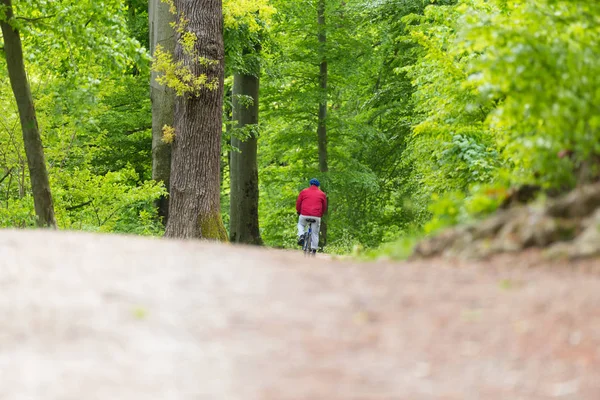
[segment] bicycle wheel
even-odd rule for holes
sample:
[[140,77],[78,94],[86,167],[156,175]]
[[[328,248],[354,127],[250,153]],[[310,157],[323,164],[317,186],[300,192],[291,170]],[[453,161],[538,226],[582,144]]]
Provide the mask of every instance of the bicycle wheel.
[[308,229],[304,234],[304,241],[303,250],[305,255],[309,255],[311,251],[311,230],[310,225]]

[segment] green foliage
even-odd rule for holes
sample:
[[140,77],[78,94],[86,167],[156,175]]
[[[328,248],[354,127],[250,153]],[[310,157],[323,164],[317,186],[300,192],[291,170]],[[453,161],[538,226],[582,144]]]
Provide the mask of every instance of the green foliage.
[[[41,0],[34,2],[16,2],[16,13],[22,22],[22,33],[25,49],[25,55],[28,61],[40,67],[38,71],[47,79],[53,77],[61,77],[75,87],[92,87],[100,83],[93,81],[114,72],[121,73],[132,70],[135,66],[139,69],[147,68],[148,55],[137,40],[129,34],[127,18],[128,14],[124,2],[120,0]],[[144,18],[143,13],[136,18]]]
[[467,222],[496,210],[506,196],[508,188],[526,183],[539,184],[548,189],[561,190],[598,177],[597,165],[599,128],[595,108],[598,103],[600,67],[598,63],[600,6],[594,2],[559,0],[512,1],[508,0],[461,0],[456,4],[427,6],[423,12],[403,17],[406,28],[399,40],[417,45],[411,49],[415,58],[396,67],[395,72],[410,77],[413,88],[412,134],[408,139],[402,158],[410,173],[408,182],[415,190],[410,195],[419,209],[416,214],[425,217],[419,220],[428,234],[448,225]]
[[[474,81],[482,95],[499,99],[498,105],[487,122],[491,130],[496,132],[498,145],[503,150],[506,157],[515,163],[514,171],[524,179],[537,182],[549,187],[558,187],[571,184],[578,179],[575,174],[577,166],[599,155],[598,138],[600,126],[596,106],[600,100],[600,67],[597,62],[600,51],[599,6],[593,2],[569,1],[548,1],[522,3],[498,1],[487,7],[480,2],[466,2],[461,9],[470,28],[463,34],[465,46],[482,54],[473,69]],[[558,157],[558,153],[565,149],[573,152],[570,166]],[[516,24],[518,20],[531,21],[527,24]]]
[[270,47],[271,43],[269,29],[275,10],[270,0],[226,0],[223,5],[224,19],[224,40],[226,56],[226,75],[237,73],[256,76],[260,76],[262,60],[261,50]]
[[223,11],[225,28],[234,30],[246,27],[249,32],[257,32],[263,29],[263,23],[269,23],[273,15],[276,11],[268,0],[225,0],[223,4]]
[[65,173],[55,172],[52,176],[52,184],[57,220],[59,228],[93,231],[133,233],[137,234],[154,235],[161,233],[162,229],[157,217],[154,201],[166,192],[163,187],[153,182],[138,184],[139,178],[135,171],[131,167],[115,172],[109,172],[104,175],[94,175],[88,170],[76,171],[69,171]]
[[30,227],[36,227],[36,216],[34,210],[33,198],[30,194],[20,198],[9,198],[4,202],[3,207],[0,207],[0,227],[6,228],[9,227],[25,228]]
[[464,222],[467,217],[462,206],[464,203],[466,197],[464,193],[459,191],[446,193],[442,198],[434,193],[429,209],[432,214],[432,218],[424,227],[424,233],[430,233],[436,231],[442,228],[456,224],[460,222]]
[[[466,0],[453,7],[428,7],[419,25],[411,29],[411,35],[423,48],[419,62],[407,68],[416,87],[415,102],[426,118],[414,128],[416,133],[426,133],[429,139],[425,144],[428,148],[446,132],[458,132],[476,127],[469,137],[485,147],[492,159],[502,154],[502,164],[512,169],[516,180],[537,182],[549,187],[560,187],[574,183],[576,166],[597,156],[598,125],[594,109],[598,90],[598,26],[597,5],[573,1],[535,1],[531,2]],[[493,181],[493,172],[500,164],[487,162],[481,182]],[[572,155],[570,162],[557,157],[560,150],[568,150]],[[456,160],[455,165],[467,160]]]
[[[27,65],[48,165],[57,221],[60,228],[153,235],[160,234],[163,229],[155,211],[154,200],[164,193],[164,188],[151,181],[151,120],[148,93],[149,70],[147,53],[135,38],[147,39],[147,3],[133,0],[127,2],[127,9],[121,1],[42,1],[34,6],[26,2],[16,2]],[[18,116],[3,64],[0,68],[0,100],[3,112],[0,118],[0,177],[6,176],[0,183],[0,227],[34,227],[35,223],[28,171],[26,164],[21,133],[18,127]]]
[[[318,79],[321,46],[317,39],[317,13],[313,2],[275,2],[278,13],[274,17],[272,33],[275,39],[265,60],[265,72],[261,94],[261,117],[264,123],[259,142],[260,208],[262,236],[267,244],[289,247],[294,246],[296,219],[294,204],[299,191],[307,186],[309,178],[316,176],[321,180],[323,190],[328,194],[330,210],[327,220],[329,241],[325,250],[329,252],[349,252],[357,245],[374,246],[397,235],[408,221],[404,198],[398,194],[403,177],[396,175],[402,168],[399,157],[404,146],[404,136],[410,132],[407,118],[398,122],[396,111],[405,115],[407,101],[393,97],[387,86],[390,68],[386,62],[387,55],[376,43],[389,38],[373,27],[370,19],[380,15],[376,10],[366,10],[357,2],[326,1],[327,43],[325,50],[328,63],[328,128],[329,173],[319,173],[316,133],[318,104],[322,96]],[[372,82],[378,76],[379,83]],[[393,47],[393,39],[388,44]]]
[[148,2],[147,0],[127,0],[125,1],[128,14],[127,23],[130,36],[137,40],[142,45],[144,49],[149,49],[150,45],[149,45]]
[[399,239],[393,242],[385,243],[376,249],[371,249],[355,255],[361,259],[368,260],[379,260],[386,259],[399,260],[399,261],[408,259],[411,255],[414,248],[422,237],[420,234],[406,233]]
[[[239,129],[228,123],[231,92],[226,97],[222,176],[223,221],[228,222],[228,154],[233,151],[229,138],[259,137],[260,234],[269,246],[295,247],[296,216],[294,207],[297,194],[313,176],[319,178],[330,199],[327,252],[375,256],[371,250],[383,243],[381,253],[392,258],[405,257],[416,238],[451,225],[469,222],[497,210],[513,187],[532,182],[557,192],[599,177],[600,137],[600,2],[579,0],[326,0],[326,27],[318,27],[316,1],[228,0],[224,2],[227,90],[234,72],[261,78],[260,124]],[[151,120],[147,86],[149,79],[147,4],[144,0],[41,0],[37,2],[16,2],[16,22],[22,33],[27,65],[39,117],[61,228],[158,234],[162,229],[151,204],[165,190],[151,181]],[[0,180],[0,226],[34,226],[33,208],[16,109],[2,62],[0,66]],[[161,71],[163,81],[183,95],[213,84],[157,49],[154,68]],[[319,173],[317,142],[318,104],[327,101],[329,172]],[[177,26],[189,59],[203,66],[213,63],[195,53],[196,38],[186,30],[184,17]],[[324,56],[328,64],[328,91],[326,99],[319,85],[319,68]],[[318,32],[327,33],[327,44],[318,42]],[[174,138],[167,127],[165,139]]]

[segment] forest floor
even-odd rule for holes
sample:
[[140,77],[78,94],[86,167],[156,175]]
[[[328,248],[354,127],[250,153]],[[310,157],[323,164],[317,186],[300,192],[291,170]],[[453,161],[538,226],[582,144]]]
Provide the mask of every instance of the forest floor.
[[205,243],[62,232],[0,231],[0,377],[0,399],[77,399],[84,398],[152,399],[375,400],[554,399],[595,400],[600,399],[600,279],[598,259],[575,263],[542,261],[535,251],[499,257],[487,262],[454,262],[442,259],[403,263],[382,262],[364,263],[323,258],[306,259],[299,253]]

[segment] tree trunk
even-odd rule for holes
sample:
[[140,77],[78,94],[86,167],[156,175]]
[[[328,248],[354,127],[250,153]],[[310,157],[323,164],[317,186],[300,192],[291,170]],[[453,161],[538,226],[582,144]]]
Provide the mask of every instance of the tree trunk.
[[[234,136],[234,132],[236,128],[235,124],[234,110],[235,106],[234,101],[235,92],[232,86],[231,99],[231,114],[227,117],[231,117],[231,124],[228,125],[231,149],[229,155],[230,200],[229,240],[234,243],[237,242],[239,229],[239,214],[237,206],[239,203],[239,177],[238,173],[240,140]],[[235,75],[234,77],[234,85],[235,83]]]
[[[229,204],[229,209],[231,210],[232,197],[231,174],[234,153],[232,149],[233,143],[233,138],[232,133],[233,129],[232,122],[233,118],[232,117],[233,114],[231,101],[232,97],[232,88],[230,87],[224,95],[225,102],[224,103],[224,118],[227,122],[225,125],[225,136],[227,140],[226,144],[228,148],[227,154],[221,162],[221,190],[223,190],[225,173],[227,172],[229,178],[228,182],[230,191]],[[229,221],[229,231],[231,234],[232,223],[231,216],[231,212],[230,210]],[[229,239],[232,241],[230,233]]]
[[[234,243],[238,242],[239,233],[240,229],[239,208],[238,206],[240,201],[239,168],[239,159],[240,155],[239,150],[241,146],[241,141],[232,134],[230,140],[231,141],[230,162],[229,174],[230,180],[230,212],[229,235],[229,240]],[[233,115],[231,120],[234,121]],[[234,131],[233,126],[231,131]]]
[[[243,141],[232,137],[232,145],[236,146],[241,152],[232,152],[231,177],[230,215],[232,223],[230,230],[230,238],[232,242],[261,245],[262,241],[259,230],[258,207],[259,196],[258,183],[257,150],[257,141],[256,130],[253,130],[249,138]],[[259,103],[259,79],[256,75],[234,74],[233,95],[233,121],[237,121],[237,128],[257,128]],[[240,101],[239,96],[247,96],[252,98],[252,104],[248,104],[244,101]]]
[[[327,42],[326,33],[325,8],[326,5],[325,0],[319,0],[318,7],[318,34],[320,63],[319,84],[320,89],[317,136],[318,136],[318,145],[319,167],[320,172],[324,174],[328,172],[327,137],[327,98],[328,94],[327,85],[328,75],[327,52],[326,46]],[[321,224],[320,237],[320,246],[325,246],[327,242],[327,218],[324,217]]]
[[[185,28],[196,36],[193,55],[185,51],[179,37],[175,49],[175,61],[189,67],[195,76],[206,75],[208,82],[215,80],[219,83],[216,89],[202,88],[198,92],[177,96],[175,103],[175,138],[172,149],[169,215],[165,235],[169,237],[227,240],[227,236],[220,213],[220,160],[222,119],[224,56],[222,6],[221,0],[174,0],[179,16],[188,20]],[[198,56],[210,60],[215,62],[198,62]]]
[[[171,145],[162,141],[164,125],[173,126],[175,91],[155,81],[159,73],[152,71],[150,85],[150,94],[152,105],[152,178],[157,181],[162,181],[168,191],[170,182],[171,160]],[[149,0],[150,51],[153,56],[157,44],[160,44],[164,51],[173,53],[175,48],[175,32],[170,24],[175,21],[175,17],[169,10],[169,5],[159,0]],[[158,212],[166,225],[168,217],[168,196],[164,196],[157,201]]]
[[0,4],[5,6],[5,19],[0,22],[4,43],[4,48],[11,85],[18,107],[29,171],[38,226],[56,228],[53,204],[43,149],[33,100],[25,69],[21,41],[19,32],[10,25],[14,21],[11,0],[0,0]]

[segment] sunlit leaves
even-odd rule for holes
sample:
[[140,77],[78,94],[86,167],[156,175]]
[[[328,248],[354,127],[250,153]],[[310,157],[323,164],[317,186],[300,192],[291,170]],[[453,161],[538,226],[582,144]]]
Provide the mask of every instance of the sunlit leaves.
[[[198,94],[204,87],[214,91],[218,85],[218,77],[209,80],[206,74],[195,74],[187,63],[183,61],[175,61],[171,53],[162,50],[162,46],[157,43],[154,56],[153,70],[161,74],[156,79],[159,83],[175,90],[178,96],[182,96],[186,94]],[[191,58],[197,63],[203,65],[215,63],[214,61],[201,57],[196,56]],[[193,51],[189,50],[194,55]]]
[[225,29],[236,29],[243,25],[247,26],[250,32],[257,32],[262,29],[265,23],[268,24],[276,11],[269,0],[225,0],[223,3],[223,9]]
[[162,131],[163,135],[161,140],[165,143],[171,143],[174,141],[175,137],[175,128],[171,126],[165,125],[164,124]]

